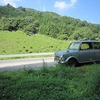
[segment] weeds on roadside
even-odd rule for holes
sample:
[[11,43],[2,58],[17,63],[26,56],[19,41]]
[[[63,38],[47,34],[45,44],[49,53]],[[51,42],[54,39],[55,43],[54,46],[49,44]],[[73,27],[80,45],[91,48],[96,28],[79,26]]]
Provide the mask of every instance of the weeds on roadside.
[[76,68],[72,67],[72,68],[64,66],[65,65],[59,65],[59,64],[54,67],[47,67],[47,65],[43,60],[43,66],[41,69],[35,70],[31,68],[30,69],[18,70],[20,71],[2,72],[0,74],[0,100],[20,100],[18,99],[25,100],[65,100],[99,100],[100,98],[100,65],[90,65]]

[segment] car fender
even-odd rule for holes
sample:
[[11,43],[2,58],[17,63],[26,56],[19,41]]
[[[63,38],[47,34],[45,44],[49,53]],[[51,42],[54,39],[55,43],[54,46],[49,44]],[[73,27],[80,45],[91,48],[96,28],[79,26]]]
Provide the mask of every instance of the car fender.
[[70,59],[76,59],[78,63],[78,61],[77,58],[73,56],[71,56],[67,58],[65,62],[67,63]]

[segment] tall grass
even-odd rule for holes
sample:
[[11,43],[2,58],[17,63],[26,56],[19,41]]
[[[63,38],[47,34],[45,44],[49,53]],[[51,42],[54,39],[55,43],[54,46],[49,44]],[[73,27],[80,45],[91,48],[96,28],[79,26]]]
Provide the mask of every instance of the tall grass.
[[0,75],[0,100],[100,100],[100,65],[90,65],[77,68],[73,68],[67,67],[61,65],[57,65],[54,67],[50,67],[49,69],[45,63],[44,62],[44,66],[40,69],[38,70],[30,69],[25,69],[17,71],[1,72]]
[[45,52],[53,52],[57,50],[62,50],[67,49],[67,48],[71,41],[64,41],[51,38],[50,37],[38,34],[37,34],[30,36],[25,34],[24,32],[20,31],[12,32],[4,31],[0,31],[0,54],[15,54],[30,53]]

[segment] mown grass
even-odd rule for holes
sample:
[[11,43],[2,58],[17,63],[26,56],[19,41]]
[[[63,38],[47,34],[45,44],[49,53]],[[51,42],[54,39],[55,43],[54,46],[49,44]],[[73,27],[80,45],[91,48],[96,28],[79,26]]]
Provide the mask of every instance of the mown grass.
[[24,32],[20,31],[12,32],[4,31],[0,31],[0,52],[1,56],[3,54],[18,54],[31,53],[46,52],[53,52],[59,50],[63,50],[67,49],[67,48],[71,41],[64,41],[51,38],[50,37],[38,34],[37,34],[30,36],[25,34]]
[[100,64],[94,65],[89,65],[81,67],[75,68],[65,67],[67,66],[61,65],[57,65],[54,67],[50,67],[48,68],[45,63],[42,68],[38,70],[30,69],[25,69],[17,71],[1,72],[0,75],[0,100],[100,100]]
[[26,56],[22,57],[24,56],[20,57],[10,57],[0,58],[0,60],[8,60],[19,59],[32,58],[39,58],[48,57],[52,57],[54,56],[50,54],[48,55],[44,55],[32,56]]

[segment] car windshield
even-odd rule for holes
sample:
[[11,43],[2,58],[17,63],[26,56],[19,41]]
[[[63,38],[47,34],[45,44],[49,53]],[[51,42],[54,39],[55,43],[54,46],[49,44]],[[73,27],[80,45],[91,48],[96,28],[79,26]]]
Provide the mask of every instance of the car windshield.
[[69,47],[69,49],[74,50],[78,50],[80,45],[80,42],[75,42],[71,43],[71,45]]

